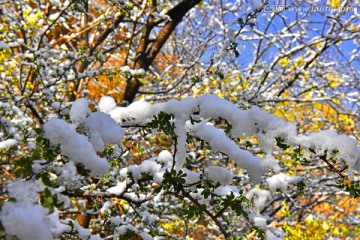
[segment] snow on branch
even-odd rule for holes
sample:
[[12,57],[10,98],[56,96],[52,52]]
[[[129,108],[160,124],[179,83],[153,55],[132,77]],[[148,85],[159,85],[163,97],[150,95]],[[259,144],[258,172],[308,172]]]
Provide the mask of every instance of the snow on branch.
[[[254,106],[248,110],[242,110],[232,103],[220,98],[215,95],[204,95],[198,98],[187,98],[181,101],[173,100],[163,103],[159,103],[152,105],[145,102],[136,102],[126,107],[116,107],[112,104],[111,112],[109,107],[103,106],[115,121],[123,126],[145,125],[151,121],[155,115],[165,112],[174,116],[175,131],[178,135],[177,144],[176,166],[181,168],[186,157],[186,135],[184,131],[188,132],[204,140],[210,145],[213,150],[224,153],[236,162],[238,166],[247,170],[251,178],[254,182],[258,182],[269,167],[277,172],[278,166],[272,155],[274,148],[274,140],[278,137],[286,139],[288,143],[294,146],[302,146],[309,149],[314,148],[320,153],[324,153],[325,150],[335,151],[341,151],[339,157],[344,159],[348,164],[351,170],[359,170],[360,164],[360,149],[356,144],[354,140],[345,135],[339,135],[332,131],[324,131],[307,135],[297,135],[295,124],[284,120],[270,114],[258,107]],[[260,146],[265,153],[264,160],[258,157],[245,150],[240,149],[223,131],[205,121],[210,118],[219,118],[226,119],[231,125],[231,129],[230,136],[236,138],[244,138],[248,136],[254,136],[258,137]],[[196,123],[192,121],[193,116],[198,118],[200,122]]]

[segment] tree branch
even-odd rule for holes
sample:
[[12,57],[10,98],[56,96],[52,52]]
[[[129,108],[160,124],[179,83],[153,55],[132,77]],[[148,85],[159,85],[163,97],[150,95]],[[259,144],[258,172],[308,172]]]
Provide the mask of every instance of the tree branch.
[[[175,29],[178,24],[180,23],[187,12],[201,2],[201,0],[184,0],[177,5],[173,8],[168,11],[167,15],[170,17],[171,21],[168,21],[160,31],[157,37],[153,43],[147,51],[145,50],[148,46],[149,41],[148,37],[150,32],[155,25],[153,21],[148,21],[147,25],[144,30],[143,36],[141,40],[138,48],[136,61],[134,65],[135,68],[143,68],[146,72],[160,51],[162,47],[166,42]],[[125,92],[124,100],[130,103],[135,99],[135,97],[139,90],[141,83],[136,77],[132,77],[128,82]]]

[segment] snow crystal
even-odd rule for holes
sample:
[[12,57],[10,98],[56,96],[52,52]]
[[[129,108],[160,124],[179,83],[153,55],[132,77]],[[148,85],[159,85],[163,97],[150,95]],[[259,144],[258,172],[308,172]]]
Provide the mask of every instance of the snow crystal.
[[87,118],[85,122],[85,126],[88,127],[90,134],[90,141],[96,151],[104,151],[104,144],[118,144],[122,143],[122,140],[124,136],[124,131],[108,114],[100,112],[94,112]]
[[335,132],[331,130],[327,130],[314,133],[307,135],[294,136],[290,139],[295,143],[301,145],[305,147],[314,149],[318,154],[323,154],[326,152],[330,153],[334,150],[339,150],[337,157],[339,159],[345,159],[351,170],[360,170],[360,147],[357,146],[355,140],[343,134],[339,135]]
[[162,183],[162,182],[164,178],[163,175],[164,177],[164,171],[161,171],[156,173],[155,172],[153,180],[155,184],[156,183],[158,184]]
[[7,187],[9,194],[10,197],[14,198],[19,202],[23,202],[25,201],[31,203],[35,203],[39,200],[39,196],[38,192],[40,192],[44,190],[44,186],[41,181],[37,180],[38,181],[19,181],[13,182],[8,184]]
[[0,144],[0,149],[4,149],[9,148],[16,145],[18,141],[14,139],[6,139],[8,140],[1,141]]
[[110,168],[109,164],[105,158],[101,158],[97,156],[91,144],[85,136],[79,134],[72,128],[62,119],[53,118],[46,122],[43,127],[44,131],[44,137],[50,140],[51,145],[56,145],[60,144],[61,152],[72,160],[76,163],[80,163],[84,165],[84,167],[90,170],[92,175],[97,176],[106,174]]
[[256,156],[253,156],[250,152],[241,149],[236,145],[234,141],[230,140],[222,130],[218,129],[210,124],[206,124],[204,120],[199,123],[192,124],[188,120],[186,127],[191,130],[193,135],[195,135],[209,143],[213,151],[220,151],[226,154],[237,163],[238,166],[246,169],[251,177],[252,181],[256,183],[261,181],[262,176],[265,172],[265,168],[262,164],[262,159]]
[[5,229],[8,234],[16,236],[18,239],[23,240],[29,239],[46,240],[51,239],[50,226],[47,218],[46,217],[48,210],[40,205],[34,205],[28,202],[5,202],[2,207],[0,214],[0,218],[1,222]]
[[208,179],[212,180],[217,183],[218,182],[222,185],[224,186],[229,184],[231,181],[233,176],[231,172],[227,169],[223,167],[216,166],[212,166],[210,167],[209,167],[205,170],[205,174]]
[[154,238],[149,234],[145,232],[141,232],[140,235],[141,239],[144,240],[153,240]]
[[[278,117],[272,115],[260,108],[255,106],[248,110],[242,110],[232,103],[215,95],[204,95],[198,98],[186,98],[180,101],[172,100],[164,103],[160,103],[152,105],[145,102],[134,102],[128,108],[116,107],[110,113],[111,117],[118,123],[122,125],[144,125],[153,119],[153,115],[157,115],[162,111],[174,115],[172,122],[175,126],[175,132],[178,136],[176,149],[175,164],[177,170],[182,169],[185,158],[188,156],[186,152],[186,131],[206,141],[214,151],[220,151],[226,154],[237,163],[238,166],[247,170],[252,182],[257,183],[261,181],[264,173],[270,168],[278,172],[279,166],[271,157],[274,150],[274,138],[279,137],[287,140],[290,145],[303,145],[307,147],[313,146],[322,151],[329,149],[337,149],[341,151],[339,158],[344,158],[350,166],[350,169],[356,169],[360,170],[360,148],[348,137],[344,135],[336,137],[336,141],[329,140],[329,134],[320,132],[317,134],[306,136],[297,136],[296,127],[294,123],[288,122]],[[249,152],[241,149],[221,130],[203,121],[199,123],[191,124],[190,117],[197,113],[197,119],[219,118],[220,117],[227,120],[232,125],[231,136],[235,138],[243,138],[247,136],[256,136],[259,140],[259,145],[266,154],[265,160],[253,155]],[[336,143],[345,142],[340,146]]]
[[109,113],[116,108],[116,104],[115,100],[112,97],[104,96],[100,99],[100,101],[98,105],[100,111],[105,113]]
[[138,165],[132,165],[127,167],[128,171],[129,172],[130,172],[133,179],[137,182],[141,177],[141,171]]
[[0,49],[6,49],[10,48],[10,45],[2,41],[0,41]]
[[265,233],[266,235],[266,240],[282,240],[284,237],[284,233],[282,229],[277,229],[273,227],[269,227],[266,231]]
[[253,201],[254,205],[258,210],[266,205],[268,199],[270,199],[270,194],[268,191],[260,189],[252,189],[246,194],[246,198]]
[[157,159],[157,162],[166,164],[171,165],[172,161],[173,161],[173,157],[171,153],[169,151],[165,150],[164,150],[160,152]]
[[84,228],[78,223],[74,221],[73,220],[73,224],[75,229],[78,233],[78,237],[81,239],[88,239],[91,235],[91,233],[89,229]]
[[221,186],[217,188],[216,188],[213,193],[219,196],[227,196],[231,194],[232,193],[233,193],[235,197],[239,196],[239,190],[234,186]]
[[252,0],[253,10],[255,12],[257,12],[261,10],[263,6],[263,4],[261,0]]
[[205,199],[204,195],[200,194],[205,190],[203,188],[199,188],[195,191],[197,192],[192,192],[191,191],[190,196],[197,200],[200,204],[206,204],[208,201],[208,199]]
[[253,220],[255,226],[262,228],[267,228],[267,219],[261,216],[255,216]]
[[161,165],[155,162],[155,158],[151,158],[153,159],[145,160],[139,165],[140,171],[142,173],[148,173],[152,176],[153,176],[161,169]]
[[126,122],[136,123],[141,125],[145,124],[148,120],[152,119],[153,115],[157,114],[154,112],[151,104],[146,102],[142,102],[138,101],[140,102],[135,102],[131,104],[127,107],[126,108],[122,107],[117,107],[113,110],[110,113],[111,117],[116,120],[116,122],[123,125],[124,123],[126,126]]
[[83,123],[89,115],[90,115],[91,111],[88,105],[89,105],[88,100],[84,98],[81,98],[77,100],[72,104],[69,114],[70,114],[70,118],[72,122],[73,123],[78,125],[79,124]]
[[266,180],[270,190],[272,191],[276,191],[278,190],[283,191],[287,188],[289,184],[295,184],[301,181],[302,179],[302,177],[298,176],[289,176],[285,174],[281,173],[276,175],[275,175],[267,179]]
[[103,214],[109,210],[109,208],[113,206],[113,203],[110,201],[106,201],[103,205],[101,209],[100,210],[101,214],[102,212]]
[[200,181],[200,174],[196,172],[191,171],[188,169],[182,168],[184,169],[180,169],[185,173],[186,173],[186,184],[191,185]]
[[157,216],[149,213],[148,211],[143,211],[141,212],[140,213],[141,218],[142,216],[142,220],[150,225],[152,225],[156,220]]
[[81,187],[81,181],[83,178],[83,176],[77,174],[77,171],[75,166],[73,162],[69,162],[64,165],[56,168],[56,171],[61,174],[58,176],[57,181],[58,183],[71,189],[78,188],[76,187]]
[[228,29],[227,34],[228,39],[232,42],[235,42],[236,41],[236,37],[237,31],[236,29]]
[[117,182],[117,185],[106,190],[108,192],[112,194],[119,194],[123,193],[126,188],[126,181],[121,181],[123,182]]
[[124,222],[121,218],[120,216],[115,216],[117,217],[110,217],[109,221],[116,226],[121,225],[119,224],[124,224]]
[[59,236],[63,233],[65,232],[69,232],[71,231],[71,227],[68,225],[62,223],[59,218],[59,213],[55,208],[55,211],[51,214],[48,215],[48,219],[50,220],[51,229],[50,227],[51,233],[55,236]]
[[137,232],[137,230],[133,225],[129,224],[125,225],[123,225],[119,227],[115,228],[114,233],[114,234],[118,235],[122,235],[126,234],[127,231]]

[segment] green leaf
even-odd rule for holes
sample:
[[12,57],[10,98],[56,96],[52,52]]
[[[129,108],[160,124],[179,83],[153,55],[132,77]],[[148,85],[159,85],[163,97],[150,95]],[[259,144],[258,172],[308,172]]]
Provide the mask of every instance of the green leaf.
[[287,150],[290,146],[285,144],[284,142],[286,141],[282,138],[278,137],[274,139],[276,140],[276,145],[277,146],[282,149],[285,150]]
[[21,156],[15,163],[16,168],[15,173],[16,177],[20,178],[24,178],[32,175],[33,173],[32,167],[33,161],[30,157],[25,156]]
[[45,185],[51,187],[55,187],[55,183],[50,180],[50,176],[49,172],[41,172],[40,175],[40,177],[42,181],[44,184]]
[[34,149],[31,153],[31,159],[34,160],[39,160],[41,157],[41,151],[38,149]]
[[356,198],[360,197],[360,182],[350,181],[349,183],[342,179],[338,181],[338,187],[344,189],[348,192],[349,192],[350,196]]
[[46,207],[49,211],[51,213],[53,212],[55,207],[59,207],[63,205],[63,202],[60,202],[58,199],[56,194],[52,195],[50,190],[47,188],[45,188],[45,189],[40,196],[40,202],[42,206]]
[[304,181],[300,181],[302,182],[298,182],[297,185],[297,192],[300,197],[304,194],[304,191],[306,187],[306,183],[305,185]]

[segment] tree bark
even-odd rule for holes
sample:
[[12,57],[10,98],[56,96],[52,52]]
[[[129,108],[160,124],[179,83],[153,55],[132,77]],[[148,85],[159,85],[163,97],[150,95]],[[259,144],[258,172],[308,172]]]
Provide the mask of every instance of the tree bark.
[[[160,31],[157,37],[150,47],[149,45],[149,37],[151,30],[155,27],[154,23],[151,18],[148,20],[147,25],[144,29],[142,35],[137,52],[136,59],[135,58],[134,68],[136,69],[143,68],[146,72],[151,65],[163,46],[169,38],[175,29],[177,25],[181,22],[186,13],[202,1],[200,0],[184,0],[166,13],[170,17],[171,21],[167,21],[166,23]],[[141,82],[135,77],[132,77],[127,83],[124,100],[128,102],[128,103],[132,103],[141,86]]]

